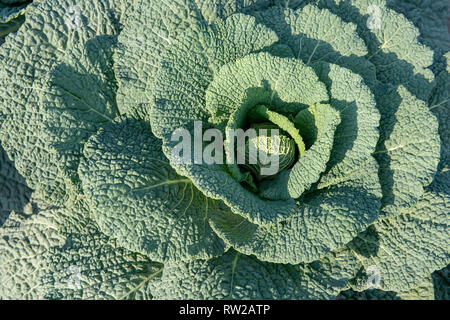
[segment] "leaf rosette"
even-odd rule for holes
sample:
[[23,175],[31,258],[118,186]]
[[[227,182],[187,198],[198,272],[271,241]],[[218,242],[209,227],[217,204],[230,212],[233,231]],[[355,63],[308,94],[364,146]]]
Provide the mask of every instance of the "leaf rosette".
[[[384,286],[390,290],[407,291],[448,262],[447,243],[429,241],[430,234],[439,238],[441,226],[449,223],[446,211],[449,184],[441,179],[448,146],[441,147],[443,116],[427,104],[445,105],[445,69],[436,80],[432,71],[433,51],[418,41],[418,31],[407,18],[386,6],[383,0],[325,1],[223,1],[189,0],[132,2],[76,1],[82,14],[80,28],[74,29],[64,24],[72,0],[41,2],[16,36],[9,38],[0,50],[5,63],[0,69],[1,119],[1,141],[20,173],[45,201],[73,211],[81,206],[87,213],[68,219],[74,225],[79,218],[91,227],[90,231],[61,232],[73,242],[52,245],[44,259],[56,273],[44,275],[48,297],[95,296],[93,290],[70,292],[60,286],[67,276],[57,264],[58,259],[68,265],[80,255],[97,263],[104,255],[94,258],[81,243],[83,239],[108,248],[104,253],[118,256],[110,265],[110,273],[117,273],[120,284],[114,289],[114,274],[103,274],[108,284],[100,296],[127,297],[132,293],[155,298],[332,298],[350,284],[354,290],[362,290],[358,272],[375,263],[387,271]],[[181,129],[192,137],[202,136],[212,129],[219,134],[220,150],[217,162],[182,161],[175,155],[180,142],[172,137]],[[279,156],[279,169],[269,175],[260,174],[267,163],[242,164],[226,161],[238,155],[236,141],[229,133],[241,129],[270,130],[269,137],[244,140],[247,148]],[[417,226],[419,237],[413,241],[422,253],[434,250],[433,263],[421,260],[414,264],[416,276],[396,277],[395,270],[402,269],[411,258],[404,247],[395,245],[398,229],[408,230],[408,226]],[[26,35],[42,48],[26,61],[13,58],[22,51]],[[380,24],[375,28],[367,22],[371,4],[380,7]],[[380,252],[374,253],[368,243],[379,243],[396,251],[397,260]],[[83,285],[98,286],[87,275],[98,272],[84,268]],[[272,131],[279,131],[280,147],[274,152],[269,146],[275,142]],[[122,259],[126,265],[139,261],[135,278],[133,269],[121,268]],[[214,137],[200,140],[201,156]],[[198,146],[192,141],[187,153],[198,156]],[[246,150],[242,155],[247,161],[252,157]],[[44,22],[45,28],[35,28]]]

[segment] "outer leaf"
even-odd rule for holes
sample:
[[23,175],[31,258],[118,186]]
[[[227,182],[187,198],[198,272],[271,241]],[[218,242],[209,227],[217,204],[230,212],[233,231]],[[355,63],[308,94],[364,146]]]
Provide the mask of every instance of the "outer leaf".
[[432,277],[428,276],[419,286],[414,288],[409,291],[405,292],[399,292],[398,295],[402,300],[434,300],[435,296],[433,285]]
[[51,208],[47,208],[30,217],[19,213],[13,212],[7,221],[0,229],[0,275],[0,299],[44,299],[41,283],[41,278],[48,266],[43,261],[42,255],[52,246],[59,244],[64,244],[64,240],[57,232],[57,224],[55,216],[61,213]]
[[206,120],[208,115],[205,109],[205,92],[212,79],[214,72],[226,64],[232,62],[253,52],[267,48],[277,41],[277,37],[274,32],[263,26],[256,23],[253,17],[240,14],[236,14],[224,21],[220,20],[212,27],[200,25],[191,28],[176,40],[168,49],[162,58],[161,66],[154,89],[155,108],[153,108],[150,119],[155,135],[168,142],[174,130],[178,128],[189,127],[194,120]]
[[261,260],[280,263],[291,263],[308,262],[316,260],[323,256],[328,252],[345,244],[377,218],[380,205],[381,191],[378,182],[376,159],[371,158],[368,162],[350,175],[342,182],[326,189],[317,191],[307,195],[299,206],[295,215],[287,220],[280,223],[264,226],[255,225],[239,216],[222,213],[211,217],[211,223],[213,228],[225,241],[242,253],[255,255]]
[[42,96],[44,111],[44,127],[45,140],[56,153],[55,157],[60,171],[66,174],[76,185],[79,179],[77,172],[84,143],[102,126],[112,121],[118,114],[115,96],[116,88],[112,57],[116,41],[116,36],[101,36],[92,39],[85,43],[80,43],[72,47],[58,66],[51,70],[49,80]]
[[226,207],[206,197],[192,185],[189,179],[179,176],[171,167],[161,151],[161,142],[153,136],[149,125],[140,120],[124,119],[105,126],[100,130],[99,134],[92,137],[85,146],[84,158],[80,166],[80,174],[84,191],[89,203],[92,214],[103,232],[116,239],[126,248],[147,255],[156,261],[185,260],[196,258],[206,259],[221,255],[225,248],[223,241],[215,235],[208,223],[209,216],[221,211],[230,211]]
[[252,256],[245,256],[231,249],[221,257],[206,261],[199,260],[188,263],[169,263],[165,265],[161,283],[154,292],[157,299],[328,299],[334,297],[340,288],[344,288],[351,273],[350,268],[354,263],[351,257],[340,252],[329,256],[320,262],[315,262],[308,265],[286,265],[261,262]]
[[[25,176],[29,185],[44,195],[51,203],[62,203],[65,199],[65,182],[59,173],[50,149],[44,138],[43,131],[43,111],[40,105],[47,74],[76,43],[84,42],[98,34],[112,34],[116,31],[114,25],[107,19],[105,1],[101,0],[95,1],[50,0],[40,3],[14,37],[8,37],[6,41],[0,48],[0,58],[3,62],[0,66],[0,94],[2,98],[0,105],[0,111],[5,118],[0,133],[0,138],[5,149],[15,164],[19,172]],[[70,29],[66,23],[68,8],[73,5],[78,5],[82,13],[82,27],[78,29]]]
[[211,24],[217,18],[223,19],[234,13],[251,11],[267,6],[270,0],[219,0],[215,1],[205,0],[159,0],[141,1],[134,4],[134,8],[124,28],[119,37],[119,47],[117,51],[116,67],[119,84],[118,97],[118,104],[122,114],[132,114],[147,118],[153,103],[151,98],[153,85],[160,61],[166,48],[173,43],[176,38],[189,27],[204,20]]
[[[117,299],[121,298],[142,299],[151,299],[150,288],[161,274],[162,266],[140,255],[118,247],[115,242],[99,232],[96,226],[86,217],[84,210],[72,211],[62,210],[58,208],[41,206],[42,202],[33,200],[32,205],[37,207],[37,213],[30,217],[19,213],[13,212],[0,231],[0,299]],[[82,207],[83,203],[76,206]]]
[[[449,249],[450,241],[446,231],[450,225],[449,206],[449,194],[441,191],[448,190],[449,178],[449,171],[438,175],[443,175],[442,180],[436,178],[435,182],[415,205],[402,211],[401,215],[383,219],[377,222],[367,231],[358,236],[349,245],[359,259],[364,270],[373,265],[379,268],[381,278],[380,289],[396,291],[407,291],[416,286],[429,274],[447,265],[450,259]],[[365,276],[357,277],[356,287],[359,291],[365,289]]]
[[324,61],[342,66],[362,75],[368,85],[372,87],[376,83],[375,72],[375,66],[364,57],[368,52],[365,43],[358,35],[356,31],[356,25],[352,23],[346,23],[338,16],[325,9],[320,9],[314,5],[307,5],[297,10],[286,9],[280,6],[276,6],[269,9],[255,14],[258,22],[263,24],[274,30],[279,37],[281,43],[288,45],[292,50],[296,58],[301,59],[308,65],[315,62]]
[[31,208],[29,205],[32,191],[26,186],[25,179],[19,175],[12,162],[8,158],[5,151],[0,147],[0,228],[9,216],[12,211],[21,212],[26,212],[30,213]]
[[[419,32],[415,26],[401,14],[387,8],[385,0],[320,0],[318,5],[329,9],[346,21],[355,23],[357,27],[357,32],[367,45],[369,53],[367,59],[376,66],[377,74],[377,79],[385,83],[389,83],[396,86],[403,85],[411,92],[420,99],[427,100],[432,90],[434,77],[432,72],[428,68],[433,64],[433,51],[418,42]],[[380,17],[378,26],[368,28],[368,19],[375,16],[375,12]]]
[[385,90],[382,98],[378,99],[378,105],[382,115],[381,122],[381,138],[375,155],[380,165],[380,180],[383,190],[383,215],[389,215],[397,214],[399,209],[410,206],[423,194],[425,186],[430,184],[435,174],[439,162],[440,142],[438,131],[438,124],[435,117],[429,110],[424,102],[414,97],[401,85],[398,90],[389,92]]

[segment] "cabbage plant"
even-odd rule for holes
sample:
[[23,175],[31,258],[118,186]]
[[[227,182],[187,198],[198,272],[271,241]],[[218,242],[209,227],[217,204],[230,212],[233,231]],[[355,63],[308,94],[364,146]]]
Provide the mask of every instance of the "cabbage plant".
[[[418,1],[352,0],[283,1],[265,0],[141,0],[49,0],[40,2],[17,33],[9,36],[0,48],[0,142],[14,165],[2,154],[2,182],[0,242],[0,297],[30,299],[333,299],[363,297],[362,290],[377,289],[369,294],[381,298],[430,298],[434,297],[431,274],[447,266],[450,260],[449,213],[449,39],[442,16],[447,1],[437,1],[413,13]],[[263,162],[239,164],[221,160],[236,155],[230,131],[251,129],[277,130],[280,136],[265,136],[266,145],[249,138],[245,146],[279,157],[278,171],[262,176]],[[181,152],[189,161],[180,161],[180,139],[174,137],[180,130],[195,140]],[[213,140],[223,147],[213,153],[208,147]],[[203,161],[208,154],[218,161]],[[430,9],[433,15],[418,16]],[[278,140],[279,149],[270,149]]]

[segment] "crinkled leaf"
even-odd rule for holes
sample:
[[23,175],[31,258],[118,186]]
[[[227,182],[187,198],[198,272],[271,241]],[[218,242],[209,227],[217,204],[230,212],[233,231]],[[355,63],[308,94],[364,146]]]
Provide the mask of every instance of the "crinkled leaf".
[[221,255],[225,248],[223,241],[212,231],[208,223],[209,216],[221,211],[229,211],[229,209],[215,201],[206,197],[192,185],[190,180],[177,174],[162,153],[160,140],[154,137],[148,124],[141,120],[124,119],[105,126],[87,142],[84,152],[84,158],[80,166],[80,175],[84,192],[87,197],[93,217],[98,223],[102,231],[118,240],[120,244],[129,249],[146,255],[157,261],[200,259],[207,259]]
[[205,95],[207,88],[213,79],[213,75],[224,65],[243,57],[255,51],[261,50],[277,42],[277,37],[273,31],[256,23],[254,18],[241,14],[236,14],[225,20],[218,20],[213,26],[197,25],[189,29],[173,42],[164,54],[161,60],[161,66],[155,83],[154,92],[155,105],[150,118],[155,135],[168,141],[175,129],[190,126],[194,120],[207,120],[207,110],[205,110]]
[[370,158],[367,163],[351,174],[344,181],[325,189],[314,192],[306,196],[301,201],[294,216],[277,224],[262,226],[255,225],[239,216],[222,213],[212,216],[211,223],[214,230],[229,244],[239,251],[246,254],[253,254],[261,260],[280,263],[290,263],[309,262],[320,258],[330,251],[343,245],[352,239],[378,217],[378,212],[380,207],[381,191],[378,181],[377,171],[378,167],[374,158]]
[[[320,176],[325,170],[331,154],[336,128],[340,122],[340,118],[339,113],[328,104],[316,104],[298,113],[294,121],[298,128],[302,136],[310,147],[292,168],[289,173],[287,185],[282,187],[279,182],[272,186],[269,181],[266,185],[262,185],[261,195],[263,196],[270,190],[276,191],[272,188],[277,188],[281,191],[287,189],[289,195],[293,198],[297,198],[310,188],[313,183],[317,182]],[[284,178],[281,176],[277,181]]]
[[446,0],[387,0],[388,6],[398,12],[403,14],[419,28],[420,32],[420,39],[427,45],[436,50],[450,51],[450,35],[446,23],[448,18],[449,8],[449,2]]
[[210,83],[206,92],[206,107],[211,115],[210,121],[217,128],[224,128],[233,113],[248,105],[253,107],[259,104],[267,106],[271,110],[282,113],[287,112],[295,114],[308,107],[329,99],[325,86],[317,77],[313,69],[296,59],[274,57],[267,53],[261,53],[250,55],[224,66],[214,74],[214,80]]
[[[84,42],[98,34],[112,34],[116,32],[115,27],[108,19],[106,1],[97,1],[50,0],[40,2],[14,37],[7,37],[6,41],[0,48],[0,94],[2,98],[0,106],[0,112],[5,119],[0,131],[0,138],[5,149],[15,164],[18,170],[27,180],[29,186],[43,194],[51,203],[62,203],[65,199],[65,182],[59,173],[51,150],[45,140],[43,133],[44,128],[43,111],[40,104],[43,94],[43,89],[46,83],[46,75],[75,44]],[[70,29],[67,23],[68,15],[68,7],[78,5],[81,11],[82,21],[80,28]]]
[[449,227],[450,222],[449,209],[449,194],[441,192],[448,189],[450,171],[438,174],[444,176],[442,180],[437,180],[427,191],[414,206],[403,210],[400,215],[379,220],[365,232],[358,236],[348,245],[360,261],[361,268],[353,286],[359,290],[366,290],[367,282],[368,268],[375,265],[378,269],[380,276],[380,289],[396,291],[407,291],[416,286],[427,276],[433,272],[447,265],[450,258],[450,241],[446,231]]
[[159,280],[162,270],[162,265],[151,261],[146,257],[127,250],[119,246],[116,241],[101,233],[93,222],[84,216],[83,210],[60,215],[58,219],[59,226],[58,233],[65,241],[48,249],[42,258],[43,262],[44,275],[41,279],[42,292],[46,299],[134,299],[141,299],[145,300],[152,299],[151,287]]
[[251,256],[246,256],[231,249],[221,257],[206,261],[200,260],[187,263],[169,263],[165,265],[161,282],[154,292],[155,298],[160,299],[305,299],[331,299],[339,292],[339,288],[345,287],[351,272],[351,267],[355,262],[350,256],[342,252],[331,254],[322,261],[318,261],[307,265],[287,265],[262,262]]
[[380,115],[377,109],[374,97],[360,76],[348,70],[337,65],[325,63],[317,63],[313,66],[319,76],[320,80],[326,84],[331,98],[331,105],[336,109],[340,111],[341,121],[335,132],[333,146],[327,172],[320,180],[319,188],[321,188],[335,184],[345,179],[348,174],[352,172],[368,159],[374,151],[379,138],[379,128]]
[[424,193],[424,187],[430,184],[436,172],[439,161],[440,149],[440,142],[437,120],[424,102],[416,98],[401,85],[397,90],[386,89],[377,101],[382,116],[380,125],[382,129],[380,133],[380,140],[376,153],[376,157],[380,165],[379,175],[383,190],[383,215],[397,215],[400,209],[411,205]]
[[42,104],[44,108],[44,127],[45,141],[54,149],[58,167],[64,173],[75,183],[79,181],[77,171],[84,144],[91,135],[95,134],[100,127],[112,121],[118,114],[116,102],[116,89],[112,57],[116,41],[116,36],[101,36],[73,46],[64,57],[61,63],[51,70],[49,79],[42,98]]

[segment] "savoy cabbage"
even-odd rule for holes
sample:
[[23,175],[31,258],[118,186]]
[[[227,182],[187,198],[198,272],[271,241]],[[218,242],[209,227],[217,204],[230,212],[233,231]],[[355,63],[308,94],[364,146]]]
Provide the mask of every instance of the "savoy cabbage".
[[[45,0],[36,2],[17,33],[9,35],[0,49],[0,141],[5,151],[0,153],[0,299],[448,299],[448,269],[440,271],[450,263],[449,210],[450,178],[449,121],[450,69],[449,36],[445,24],[448,1],[328,0]],[[172,137],[179,128],[195,137],[200,123],[200,135],[214,128],[223,139],[222,157],[234,156],[234,140],[229,138],[230,129],[279,128],[282,145],[278,171],[268,177],[258,174],[265,164],[239,165],[224,162],[182,161],[174,155],[180,143]]]

